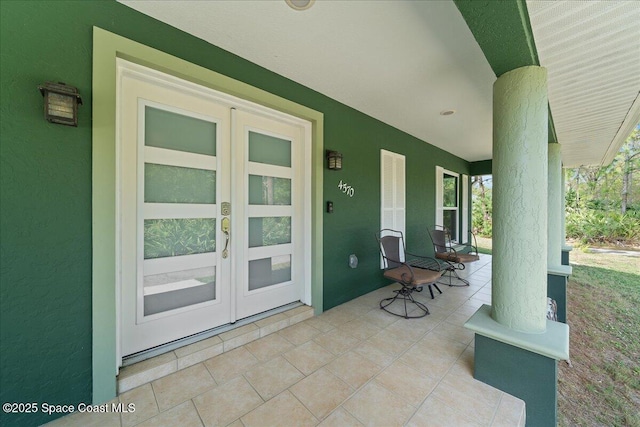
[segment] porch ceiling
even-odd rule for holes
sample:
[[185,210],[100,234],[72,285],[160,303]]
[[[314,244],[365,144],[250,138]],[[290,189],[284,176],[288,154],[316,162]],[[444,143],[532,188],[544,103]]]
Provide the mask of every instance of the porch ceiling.
[[[527,22],[509,22],[487,29],[496,41],[489,52],[472,31],[458,9],[452,1],[318,1],[307,11],[294,11],[282,0],[258,1],[153,1],[119,0],[123,4],[193,35],[332,98],[469,161],[492,159],[492,85],[496,77],[496,64],[513,62],[512,30],[517,27],[529,31]],[[640,30],[638,26],[640,7],[638,2],[542,1],[527,2],[541,64],[549,69],[550,106],[566,166],[608,163],[640,117],[640,72]],[[514,9],[524,8],[524,0],[499,4]],[[496,3],[478,2],[473,7],[495,8]],[[443,110],[456,110],[455,115],[441,116]],[[519,19],[525,14],[509,12],[509,16]]]
[[565,166],[577,166],[591,164],[608,164],[640,119],[640,3],[636,1],[554,1],[526,0],[540,64],[548,69],[548,97],[558,140],[561,144],[562,156]]

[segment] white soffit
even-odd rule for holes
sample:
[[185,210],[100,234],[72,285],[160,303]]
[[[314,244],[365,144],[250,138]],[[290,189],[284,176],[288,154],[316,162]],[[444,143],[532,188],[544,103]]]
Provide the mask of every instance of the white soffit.
[[549,101],[558,139],[561,145],[563,162],[566,167],[606,164],[610,163],[622,144],[640,120],[640,1],[553,1],[527,0],[527,6],[540,64],[548,69],[548,89]]
[[[332,98],[468,161],[486,160],[492,158],[492,87],[495,75],[453,1],[332,1],[318,0],[306,11],[295,11],[284,0],[258,1],[151,1],[119,0],[126,5]],[[454,115],[440,116],[442,110],[456,110]]]

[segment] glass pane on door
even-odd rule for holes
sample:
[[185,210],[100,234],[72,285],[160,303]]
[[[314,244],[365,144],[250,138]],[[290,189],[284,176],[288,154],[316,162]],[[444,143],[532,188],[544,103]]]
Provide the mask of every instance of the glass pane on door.
[[291,217],[258,217],[249,219],[249,248],[267,246],[291,243]]
[[249,261],[249,290],[251,291],[273,285],[289,281],[291,280],[291,255],[277,256]]
[[291,205],[291,179],[267,176],[249,175],[249,205]]
[[144,221],[144,259],[171,257],[211,252],[215,252],[216,242],[216,218],[196,218],[194,219],[153,219]]
[[185,115],[157,108],[145,106],[145,145],[149,146],[212,156],[216,156],[216,123]]
[[194,203],[211,204],[215,203],[216,197],[216,171],[156,164],[150,163],[145,163],[144,194],[144,201],[147,203]]
[[[145,109],[144,146],[189,153],[187,157],[162,154],[160,163],[147,162],[140,165],[144,167],[144,203],[149,206],[154,205],[154,218],[145,218],[143,222],[143,250],[144,254],[143,275],[144,315],[148,316],[214,300],[216,296],[216,218],[175,218],[175,208],[180,209],[180,204],[211,206],[216,204],[216,123],[176,112],[146,105]],[[180,158],[180,165],[171,164],[176,156]],[[192,212],[186,211],[187,216]]]
[[291,141],[255,132],[250,131],[248,136],[249,150],[249,161],[287,167],[291,167]]

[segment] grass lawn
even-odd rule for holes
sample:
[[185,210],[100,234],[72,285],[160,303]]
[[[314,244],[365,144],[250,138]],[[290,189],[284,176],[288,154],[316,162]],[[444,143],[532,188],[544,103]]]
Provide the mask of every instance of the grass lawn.
[[[558,420],[559,426],[623,426],[640,427],[640,257],[606,253],[589,253],[575,248],[570,255],[573,272],[568,285],[568,322],[570,326],[570,345],[571,365],[559,361],[558,409],[559,415]],[[491,240],[478,238],[478,245],[484,249],[480,252],[491,253]]]

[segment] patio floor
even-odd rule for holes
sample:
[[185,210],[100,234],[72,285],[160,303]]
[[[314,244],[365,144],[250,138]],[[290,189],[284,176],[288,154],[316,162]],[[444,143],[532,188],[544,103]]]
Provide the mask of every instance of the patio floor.
[[480,261],[471,264],[462,272],[472,285],[468,287],[439,286],[443,292],[431,300],[427,289],[415,296],[429,307],[431,314],[421,319],[406,319],[390,315],[379,309],[379,300],[390,296],[398,284],[382,288],[311,318],[121,394],[113,403],[135,403],[135,413],[77,413],[52,422],[49,426],[223,426],[244,427],[281,425],[286,426],[447,426],[525,426],[524,402],[473,379],[473,334],[462,325],[483,304],[491,301],[491,256],[482,255]]

